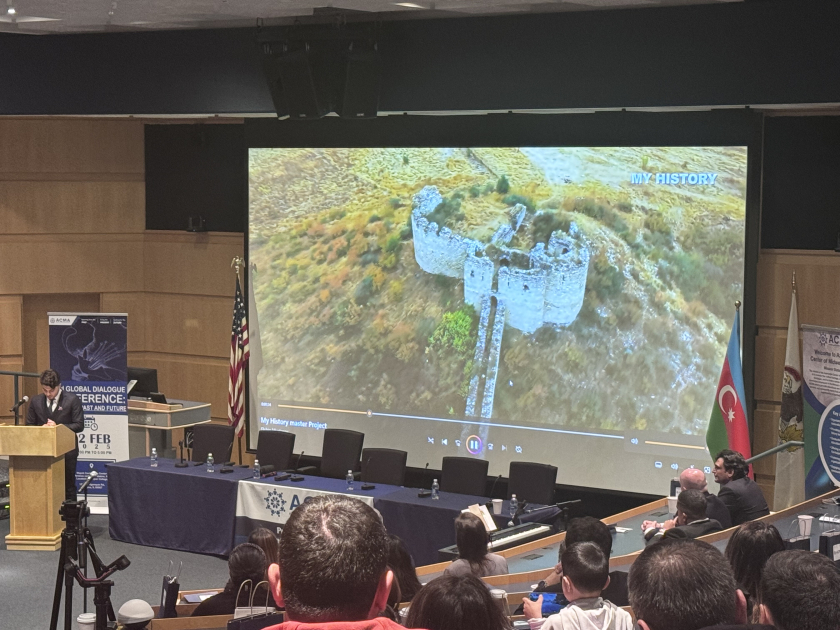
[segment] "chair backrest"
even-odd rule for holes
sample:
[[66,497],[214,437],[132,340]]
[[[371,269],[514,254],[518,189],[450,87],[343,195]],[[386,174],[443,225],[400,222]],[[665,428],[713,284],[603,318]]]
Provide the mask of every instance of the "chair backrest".
[[258,434],[258,443],[256,456],[261,466],[269,465],[274,466],[275,471],[279,472],[290,468],[292,464],[292,458],[295,439],[295,434],[286,431],[260,430]]
[[362,451],[362,459],[361,478],[363,482],[378,483],[401,486],[404,484],[406,470],[407,452],[399,450],[383,448],[369,448]]
[[554,496],[558,468],[547,464],[528,462],[510,462],[509,473],[508,495],[516,494],[519,501],[525,500],[529,503],[549,505],[555,503]]
[[485,460],[462,457],[442,457],[442,470],[440,484],[441,491],[480,496],[484,496],[486,491],[489,462]]
[[364,438],[364,433],[343,429],[325,429],[320,471],[321,476],[335,478],[344,478],[348,470],[359,471],[360,467],[360,460]]
[[215,463],[220,464],[225,462],[230,455],[234,438],[234,427],[217,424],[203,424],[193,427],[193,440],[192,461],[197,462],[206,461],[209,452],[213,454]]

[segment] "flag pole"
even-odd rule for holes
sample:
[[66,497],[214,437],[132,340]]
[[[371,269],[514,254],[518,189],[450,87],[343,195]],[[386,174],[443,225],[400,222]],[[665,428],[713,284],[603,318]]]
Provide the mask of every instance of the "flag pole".
[[[237,281],[241,282],[240,273],[240,268],[244,261],[240,256],[234,256],[231,263],[231,267],[235,270]],[[242,465],[243,462],[242,453],[241,436],[237,435],[238,464]]]

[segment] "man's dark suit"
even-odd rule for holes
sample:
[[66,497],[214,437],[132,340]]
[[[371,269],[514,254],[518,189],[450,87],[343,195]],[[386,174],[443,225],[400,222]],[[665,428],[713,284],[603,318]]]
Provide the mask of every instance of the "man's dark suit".
[[668,538],[680,538],[684,539],[689,538],[693,539],[708,534],[722,530],[721,524],[718,521],[707,518],[701,520],[695,521],[682,526],[676,526],[665,531],[663,537]]
[[732,520],[729,511],[726,506],[720,498],[706,491],[704,495],[707,501],[706,514],[708,518],[718,521],[723,529],[727,529],[732,527]]
[[752,480],[747,477],[735,479],[721,486],[718,497],[726,506],[731,516],[733,526],[737,526],[746,522],[768,515],[770,511],[768,506],[759,486]]
[[[32,399],[28,408],[26,424],[38,426],[44,425],[50,419],[57,424],[62,424],[77,434],[84,429],[84,419],[82,407],[78,397],[62,389],[58,399],[57,405],[54,411],[48,407],[47,399],[44,394],[39,394]],[[65,499],[70,500],[76,500],[76,494],[75,473],[78,454],[78,445],[74,450],[65,454]]]

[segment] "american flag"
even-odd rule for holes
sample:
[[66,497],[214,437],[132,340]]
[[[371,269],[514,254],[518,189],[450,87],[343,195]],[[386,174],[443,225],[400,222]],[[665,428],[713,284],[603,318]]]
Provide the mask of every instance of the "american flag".
[[241,437],[244,432],[245,384],[245,370],[250,356],[248,329],[245,305],[242,294],[239,278],[237,276],[232,326],[228,402],[228,411],[229,425],[234,426],[237,436]]

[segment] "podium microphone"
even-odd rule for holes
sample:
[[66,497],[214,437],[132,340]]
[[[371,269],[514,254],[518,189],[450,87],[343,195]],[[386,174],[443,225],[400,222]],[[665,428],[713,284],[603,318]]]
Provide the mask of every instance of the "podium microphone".
[[29,401],[29,397],[25,395],[9,410],[9,411],[13,413],[19,409],[24,404]]
[[94,470],[90,472],[86,479],[80,488],[79,487],[78,493],[84,493],[87,488],[92,481],[98,476],[98,472]]

